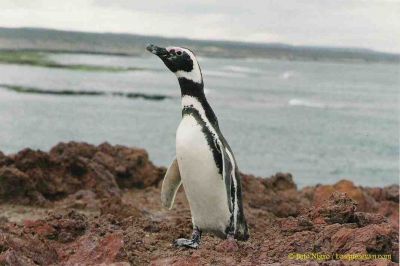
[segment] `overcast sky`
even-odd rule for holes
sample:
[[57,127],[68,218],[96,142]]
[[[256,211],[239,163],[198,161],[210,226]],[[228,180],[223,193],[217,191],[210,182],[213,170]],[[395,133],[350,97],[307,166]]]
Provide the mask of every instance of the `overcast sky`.
[[316,45],[361,47],[390,52],[400,52],[400,0],[239,0],[203,0],[199,1],[177,0],[74,0],[0,0],[0,27],[43,27],[68,30],[131,33],[202,39],[215,39],[266,42],[278,42],[299,45]]

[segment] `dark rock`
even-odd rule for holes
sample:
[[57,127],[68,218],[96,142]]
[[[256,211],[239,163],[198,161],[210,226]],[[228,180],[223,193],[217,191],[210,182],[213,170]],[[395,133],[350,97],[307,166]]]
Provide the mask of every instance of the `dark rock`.
[[379,206],[380,206],[377,211],[380,214],[388,218],[389,222],[393,225],[393,227],[399,230],[399,204],[395,202],[391,201],[382,201]]
[[355,221],[358,225],[358,226],[362,227],[367,225],[370,224],[381,224],[387,221],[387,219],[383,216],[379,214],[372,213],[356,212],[354,215]]
[[54,264],[58,260],[58,256],[56,250],[45,243],[37,239],[33,238],[28,235],[18,236],[13,234],[0,231],[0,265],[47,265]]
[[90,210],[96,210],[98,209],[100,205],[100,201],[92,190],[80,190],[75,193],[68,196],[60,202],[60,206],[61,205],[65,208],[81,209]]
[[37,202],[41,201],[41,198],[35,190],[34,184],[27,174],[12,166],[5,166],[0,168],[0,202],[5,201],[17,202],[21,202],[26,204],[31,203],[35,201]]
[[290,174],[283,174],[279,173],[269,178],[259,178],[249,175],[242,174],[243,192],[244,201],[254,208],[261,208],[269,211],[280,217],[297,216],[302,208],[310,207],[310,200],[304,197],[298,192]]
[[338,223],[342,224],[347,223],[351,223],[356,221],[355,218],[356,202],[349,198],[346,193],[334,192],[329,199],[329,200],[322,204],[316,208],[312,208],[308,214],[309,217],[313,220],[317,219],[321,217],[323,220],[329,224]]
[[216,246],[216,250],[220,252],[227,253],[237,252],[239,249],[238,243],[237,240],[233,239],[226,239]]
[[147,152],[143,149],[131,149],[123,146],[117,145],[114,147],[107,143],[103,143],[98,147],[100,152],[96,154],[94,159],[104,165],[116,176],[116,180],[120,188],[125,188],[138,187],[140,188],[157,185],[163,177],[165,173],[165,169],[155,167],[149,160]]
[[366,254],[370,253],[377,254],[392,254],[393,237],[394,231],[389,224],[378,225],[374,224],[359,228],[354,228],[344,227],[337,224],[325,227],[318,235],[316,241],[316,246],[319,246],[318,251],[328,254],[336,253],[339,254],[349,254],[353,253]]
[[399,203],[399,185],[392,185],[382,188],[365,188],[366,192],[373,197],[376,201],[380,202],[381,201],[392,201],[398,203]]
[[72,211],[64,212],[52,213],[44,220],[35,220],[37,221],[25,220],[24,223],[24,232],[31,235],[37,235],[49,239],[58,241],[62,243],[70,242],[74,240],[79,236],[84,234],[87,227],[88,226],[87,219],[84,215],[80,214],[75,211],[71,210]]
[[6,163],[7,157],[5,154],[0,151],[0,167],[4,165]]
[[284,219],[280,219],[279,222],[280,228],[282,232],[286,232],[291,233],[303,231],[311,230],[314,225],[307,217],[301,216],[296,218],[292,217],[289,217]]
[[122,234],[114,233],[116,234],[110,234],[102,238],[97,236],[93,234],[89,234],[82,237],[71,246],[68,248],[73,249],[74,253],[60,264],[67,265],[88,265],[109,264],[125,260],[126,255],[124,249],[124,242]]
[[49,153],[52,157],[56,158],[61,161],[67,161],[72,159],[81,157],[86,158],[92,158],[93,156],[96,152],[96,146],[89,144],[81,142],[76,142],[72,141],[67,143],[62,143],[62,142],[58,144],[51,149]]
[[101,203],[100,209],[101,215],[111,214],[121,219],[126,218],[130,216],[137,216],[141,214],[141,211],[136,207],[132,205],[128,204],[122,202],[121,198],[117,197],[112,198],[108,199],[103,199]]
[[296,184],[294,183],[292,175],[289,173],[277,173],[269,178],[262,179],[263,183],[267,189],[271,189],[275,191],[286,190],[292,189],[296,190],[297,188]]
[[162,178],[165,172],[165,168],[157,168],[150,162],[146,151],[141,149],[133,149],[121,146],[115,146],[105,143],[97,147],[86,143],[70,142],[68,143],[61,143],[52,148],[49,153],[25,149],[14,155],[8,156],[8,162],[6,166],[0,166],[0,200],[8,202],[11,198],[15,202],[26,204],[33,202],[54,201],[62,199],[81,190],[92,190],[99,198],[120,196],[120,188],[156,186]]
[[353,182],[346,180],[342,180],[333,185],[321,185],[316,187],[313,196],[313,204],[317,206],[322,204],[326,200],[328,199],[331,194],[335,191],[345,193],[353,200],[357,202],[357,206],[359,211],[367,211],[372,208],[376,209],[377,205],[373,198],[360,187],[355,186]]

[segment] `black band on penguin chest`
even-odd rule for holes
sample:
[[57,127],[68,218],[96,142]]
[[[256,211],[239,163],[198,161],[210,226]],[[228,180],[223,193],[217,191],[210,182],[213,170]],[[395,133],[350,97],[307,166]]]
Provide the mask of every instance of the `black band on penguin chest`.
[[218,169],[218,173],[222,176],[223,170],[223,166],[222,157],[220,149],[221,148],[217,146],[216,140],[218,137],[212,132],[210,130],[207,126],[205,121],[201,118],[199,111],[191,107],[184,107],[182,111],[182,116],[191,115],[201,127],[203,133],[211,152],[212,152],[214,160]]

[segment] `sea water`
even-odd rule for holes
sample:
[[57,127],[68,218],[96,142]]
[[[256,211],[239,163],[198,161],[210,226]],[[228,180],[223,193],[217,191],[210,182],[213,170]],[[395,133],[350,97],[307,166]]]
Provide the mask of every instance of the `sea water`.
[[[223,59],[199,58],[204,78],[206,95],[218,118],[221,129],[233,150],[241,171],[265,177],[278,172],[291,172],[300,187],[320,183],[332,183],[344,178],[352,180],[357,184],[365,186],[382,186],[399,182],[399,66],[394,64],[366,63],[353,63],[244,59]],[[167,166],[175,156],[175,133],[181,117],[179,87],[176,79],[156,57],[133,57],[73,54],[51,54],[50,59],[63,64],[86,64],[102,66],[133,67],[145,68],[137,71],[90,71],[40,67],[24,65],[0,64],[0,150],[6,153],[14,153],[25,147],[46,150],[61,141],[83,141],[95,144],[106,142],[144,148],[149,152],[150,158],[155,164]],[[18,86],[41,92],[76,91],[78,95],[22,93],[11,90],[6,86]],[[162,95],[168,97],[162,100],[122,97],[127,93],[135,92],[144,95]],[[103,92],[102,95],[79,95],[83,91]]]

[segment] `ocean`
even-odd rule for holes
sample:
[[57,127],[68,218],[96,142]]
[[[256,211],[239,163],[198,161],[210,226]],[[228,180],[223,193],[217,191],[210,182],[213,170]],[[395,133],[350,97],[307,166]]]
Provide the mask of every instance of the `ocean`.
[[[241,172],[267,177],[277,172],[291,172],[298,186],[332,183],[345,178],[364,186],[383,186],[399,182],[399,65],[386,63],[329,62],[261,59],[223,59],[199,57],[203,73],[206,95],[218,118],[221,129],[234,151]],[[175,154],[175,133],[181,117],[180,104],[180,91],[175,76],[167,70],[159,59],[153,56],[141,57],[58,53],[46,54],[52,61],[65,65],[86,65],[104,67],[103,70],[74,69],[15,64],[0,64],[0,150],[6,153],[14,153],[26,147],[46,150],[61,141],[83,141],[95,144],[105,142],[143,148],[149,152],[150,159],[157,165],[168,166]],[[128,71],[114,71],[114,68]]]

